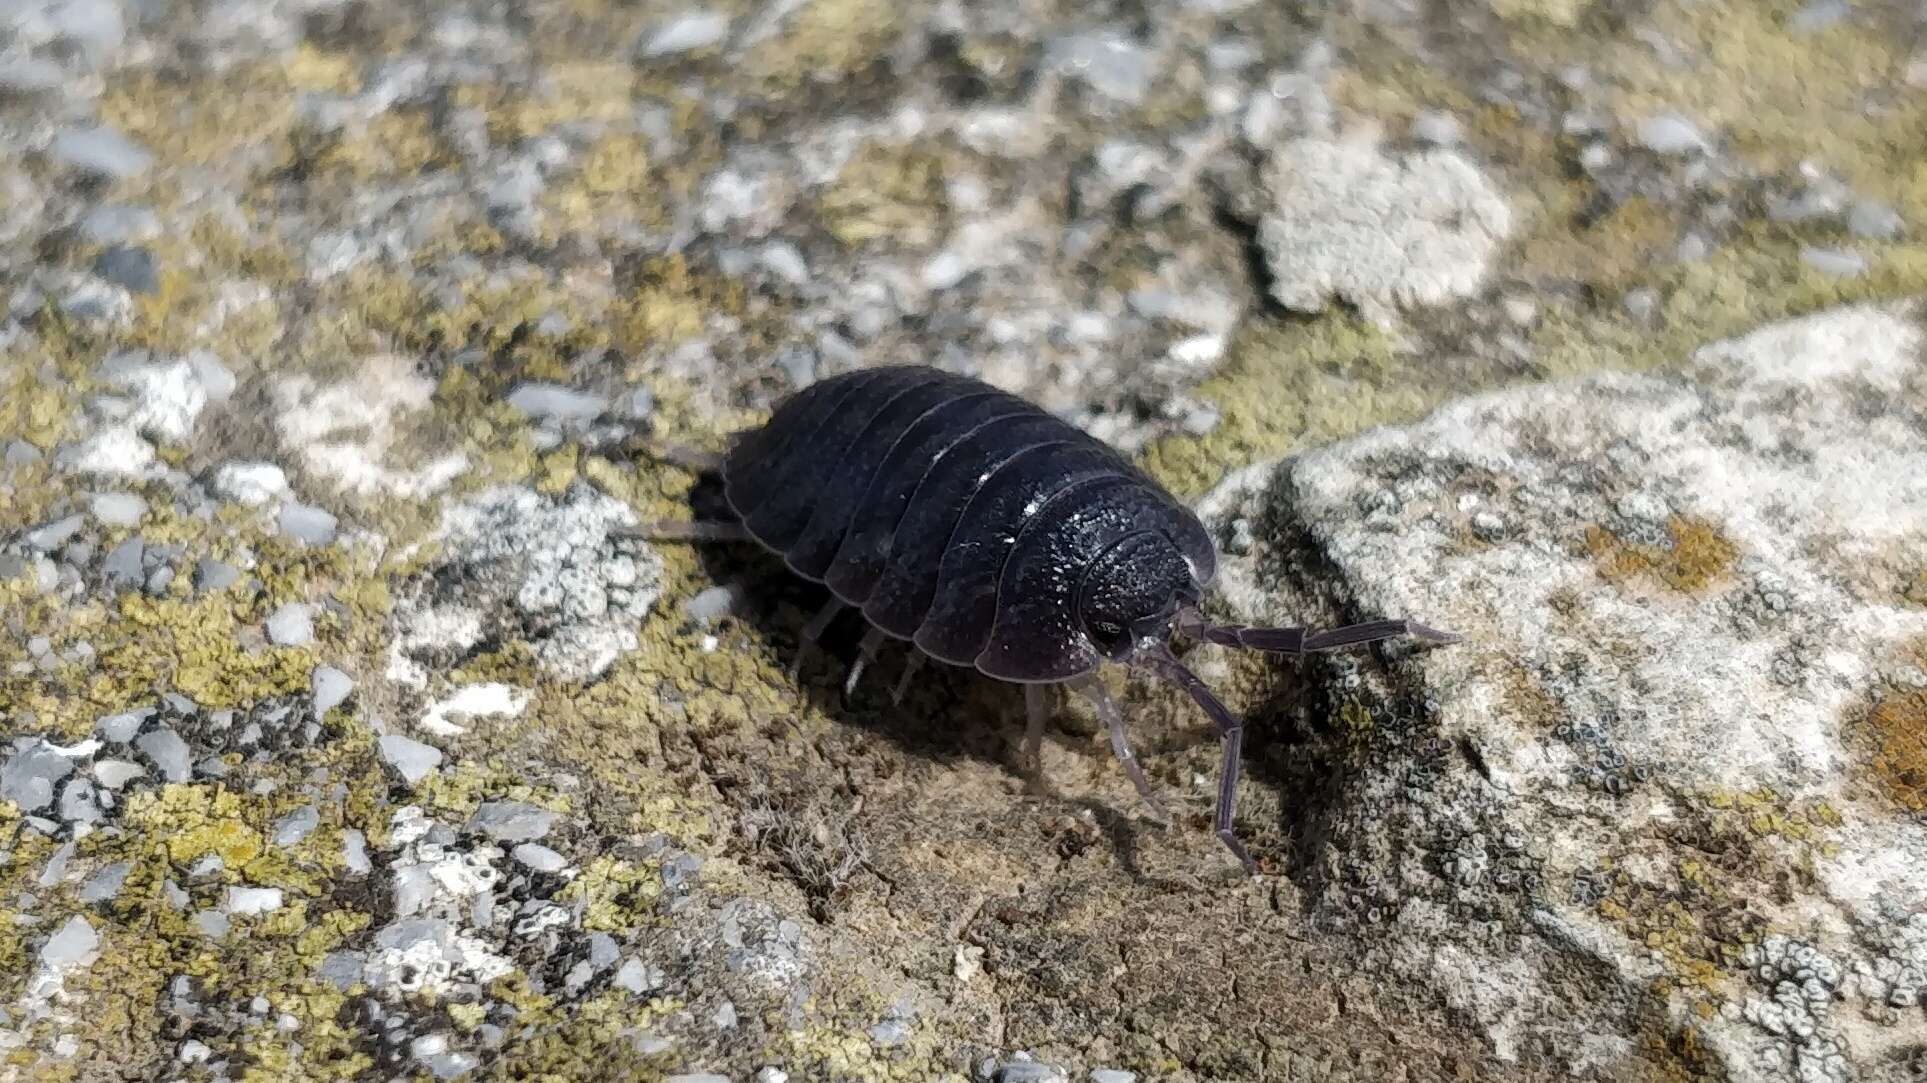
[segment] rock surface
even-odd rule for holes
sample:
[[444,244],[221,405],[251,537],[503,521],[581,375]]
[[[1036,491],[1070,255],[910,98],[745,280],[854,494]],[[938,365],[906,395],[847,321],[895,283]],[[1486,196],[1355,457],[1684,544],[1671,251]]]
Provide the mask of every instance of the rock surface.
[[[1901,299],[1927,294],[1927,15],[1910,3],[1486,0],[1440,5],[1158,0],[1122,5],[750,0],[689,4],[37,0],[0,5],[0,1078],[970,1080],[1774,1079],[1917,1076],[1920,925],[1908,912],[1923,693],[1909,632],[1924,600],[1910,447],[1921,415]],[[823,599],[752,549],[645,542],[634,524],[714,514],[716,493],[637,451],[650,440],[710,451],[815,378],[904,359],[938,364],[1026,394],[1115,444],[1187,500],[1238,472],[1385,425],[1483,426],[1491,485],[1450,482],[1384,433],[1292,464],[1310,488],[1289,532],[1231,516],[1229,594],[1250,611],[1326,618],[1405,601],[1483,638],[1420,656],[1399,648],[1299,665],[1194,652],[1251,724],[1238,826],[1270,873],[1243,884],[1207,830],[1216,748],[1203,717],[1164,687],[1113,673],[1138,752],[1177,822],[1150,826],[1088,708],[1067,696],[1044,749],[1046,792],[1025,795],[1021,694],[933,669],[890,698],[905,656],[885,648],[846,698],[853,626],[800,653],[799,630]],[[1363,532],[1431,499],[1450,490],[1452,535]],[[1531,441],[1524,421],[1584,393],[1602,417]],[[1385,478],[1357,450],[1374,440],[1411,469]],[[1618,451],[1584,459],[1610,419]]]
[[1317,913],[1347,923],[1373,913],[1383,965],[1436,988],[1508,1060],[1564,1059],[1578,1074],[1611,1066],[1661,1017],[1691,1029],[1703,1054],[1735,1079],[1902,1079],[1919,1064],[1927,1023],[1920,998],[1922,929],[1927,929],[1927,616],[1917,578],[1927,565],[1927,339],[1909,309],[1860,306],[1775,325],[1699,350],[1679,373],[1601,376],[1466,399],[1411,427],[1384,430],[1244,476],[1212,502],[1259,540],[1231,575],[1247,620],[1287,619],[1275,578],[1314,558],[1337,574],[1347,612],[1416,616],[1466,637],[1454,647],[1398,656],[1391,676],[1356,662],[1343,708],[1370,732],[1355,770],[1323,808]]

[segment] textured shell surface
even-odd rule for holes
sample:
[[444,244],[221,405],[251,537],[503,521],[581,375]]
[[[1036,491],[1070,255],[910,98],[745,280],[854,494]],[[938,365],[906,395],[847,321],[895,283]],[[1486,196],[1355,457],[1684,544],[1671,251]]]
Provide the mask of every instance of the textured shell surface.
[[1104,594],[1110,586],[1086,581],[1093,567],[1115,574],[1117,557],[1156,544],[1181,557],[1193,591],[1201,591],[1215,573],[1215,550],[1197,517],[1113,448],[1039,407],[974,379],[922,366],[889,366],[842,374],[814,383],[782,402],[762,427],[740,434],[721,465],[724,497],[752,537],[806,579],[822,583],[885,634],[909,641],[936,659],[1019,682],[1065,681],[1091,671],[1103,658],[1080,620],[1081,594]]

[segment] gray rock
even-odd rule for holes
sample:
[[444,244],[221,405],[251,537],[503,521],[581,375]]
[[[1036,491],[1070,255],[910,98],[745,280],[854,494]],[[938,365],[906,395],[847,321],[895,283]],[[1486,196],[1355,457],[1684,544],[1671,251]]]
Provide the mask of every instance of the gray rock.
[[157,291],[159,283],[158,273],[152,253],[142,246],[112,245],[97,256],[92,267],[94,274],[135,294],[152,294]]
[[130,782],[145,775],[145,769],[139,765],[127,760],[110,758],[96,761],[93,766],[93,773],[96,780],[102,787],[112,791],[117,791],[123,788]]
[[33,812],[53,804],[56,786],[75,769],[72,761],[54,750],[44,740],[36,739],[17,748],[0,768],[0,797],[13,802],[24,812]]
[[513,860],[534,872],[548,874],[559,872],[569,866],[565,857],[551,848],[536,843],[523,843],[515,846],[511,852]]
[[307,544],[317,546],[329,544],[334,540],[338,526],[338,518],[323,508],[291,501],[282,507],[278,519],[279,528],[282,532]]
[[102,572],[111,584],[123,587],[139,586],[145,579],[143,563],[146,551],[145,543],[139,536],[126,538],[109,551],[102,564]]
[[104,246],[144,242],[159,237],[161,233],[160,219],[150,207],[107,204],[91,207],[78,222],[79,235],[90,244]]
[[553,829],[559,818],[558,814],[523,802],[511,800],[489,800],[481,803],[468,821],[467,830],[472,833],[483,834],[499,842],[529,842],[545,838]]
[[725,13],[706,10],[697,10],[683,13],[654,31],[640,49],[643,58],[656,58],[706,48],[722,42],[728,36],[729,20]]
[[185,741],[171,728],[162,725],[139,736],[134,745],[145,755],[167,781],[176,783],[189,781],[192,776],[192,767],[190,751]]
[[194,574],[194,585],[198,591],[216,591],[228,588],[239,582],[241,577],[241,570],[233,564],[211,558],[202,558],[196,562]]
[[217,495],[252,507],[261,507],[288,497],[291,492],[285,472],[277,465],[265,462],[246,462],[234,461],[224,463],[216,469],[212,479],[212,488]]
[[147,510],[146,501],[138,495],[127,493],[99,493],[90,498],[90,508],[96,520],[107,526],[130,527],[138,525]]
[[1099,1068],[1091,1071],[1090,1076],[1091,1083],[1137,1083],[1138,1076],[1134,1072],[1118,1069]]
[[313,607],[304,603],[286,603],[269,615],[265,622],[265,628],[270,642],[277,646],[290,647],[302,647],[310,645],[314,639]]
[[274,822],[271,833],[273,844],[284,848],[297,845],[317,828],[320,822],[319,812],[314,806],[310,805],[289,812]]
[[324,956],[316,971],[316,976],[321,980],[327,982],[344,991],[362,980],[364,967],[361,954],[350,951],[333,951]]
[[43,944],[39,954],[41,965],[56,973],[63,973],[92,962],[99,945],[99,936],[85,916],[76,915],[71,917]]
[[131,742],[138,733],[146,720],[152,717],[155,712],[153,708],[139,708],[104,716],[96,721],[95,730],[103,740],[119,743]]
[[434,747],[405,736],[389,734],[378,739],[378,750],[384,762],[393,768],[411,785],[418,783],[443,762],[443,753]]
[[122,861],[112,863],[99,869],[83,883],[78,892],[78,898],[85,904],[94,905],[112,900],[119,893],[132,867],[132,862]]
[[190,919],[203,936],[217,940],[223,938],[231,931],[232,923],[228,915],[218,910],[207,909],[196,912]]
[[1002,1064],[996,1069],[995,1083],[1069,1083],[1068,1076],[1064,1069],[1052,1064],[1030,1060],[1013,1060]]
[[1854,236],[1870,239],[1889,240],[1899,237],[1905,226],[1903,219],[1892,207],[1878,201],[1861,200],[1854,203],[1848,214],[1847,227]]
[[223,906],[226,913],[233,915],[254,916],[273,912],[281,908],[284,902],[284,892],[282,888],[243,886],[237,885],[226,888]]
[[12,96],[25,97],[42,94],[60,87],[65,79],[62,69],[52,62],[29,56],[16,54],[0,58],[0,97]]
[[76,535],[85,523],[84,516],[72,515],[53,521],[27,532],[24,539],[27,545],[42,552],[50,552],[60,548]]
[[342,831],[343,863],[348,872],[355,875],[364,875],[373,869],[367,855],[365,834],[358,829],[347,828]]
[[311,676],[311,689],[313,712],[318,719],[343,703],[354,689],[355,683],[347,674],[332,666],[325,665],[316,667]]
[[612,979],[613,984],[634,994],[641,995],[657,987],[660,982],[643,961],[633,957],[623,962]]
[[1046,50],[1046,62],[1064,74],[1079,79],[1104,96],[1125,103],[1135,103],[1142,99],[1156,73],[1156,60],[1148,50],[1123,35],[1105,32],[1065,36],[1049,43]]
[[152,164],[152,154],[116,131],[106,127],[64,129],[55,135],[49,147],[49,156],[60,166],[82,175],[108,180],[125,180],[145,172]]
[[[1695,930],[1693,956],[1712,968],[1691,981],[1739,990],[1740,1010],[1672,1015],[1727,1075],[1766,1081],[1878,1076],[1890,1064],[1878,1050],[1910,1024],[1878,1018],[1886,986],[1822,982],[1804,1015],[1780,1001],[1786,967],[1742,962],[1753,929],[1798,912],[1803,957],[1847,973],[1879,971],[1927,903],[1927,877],[1881,871],[1927,868],[1927,822],[1905,811],[1919,785],[1856,751],[1882,741],[1881,710],[1900,720],[1921,679],[1905,651],[1927,638],[1927,608],[1903,604],[1879,554],[1910,546],[1901,566],[1920,566],[1927,529],[1927,432],[1899,420],[1927,408],[1926,336],[1905,308],[1854,305],[1708,346],[1667,374],[1598,376],[1460,400],[1415,426],[1385,429],[1238,478],[1204,504],[1211,520],[1277,524],[1271,539],[1225,561],[1221,590],[1243,621],[1275,623],[1314,604],[1292,568],[1332,568],[1347,614],[1414,617],[1464,636],[1449,647],[1386,643],[1378,658],[1327,656],[1331,679],[1376,719],[1371,749],[1330,805],[1320,876],[1384,907],[1376,916],[1328,895],[1312,922],[1371,923],[1393,980],[1427,985],[1458,1008],[1501,1058],[1524,1046],[1598,1049],[1606,1075],[1640,1040],[1622,1021],[1670,1001],[1638,1002],[1694,966],[1647,947],[1648,921]],[[1773,822],[1799,823],[1824,806],[1824,853],[1794,843]],[[1722,795],[1770,795],[1737,819],[1767,825],[1723,835]],[[1504,540],[1477,544],[1467,521],[1478,507],[1510,524]],[[1851,1017],[1868,1041],[1832,1042]],[[1744,847],[1728,861],[1705,860],[1727,844]]]
[[1827,274],[1844,277],[1855,277],[1865,273],[1869,267],[1866,260],[1856,253],[1843,250],[1808,246],[1801,250],[1801,260],[1806,265]]
[[714,1073],[700,1072],[693,1073],[680,1073],[667,1076],[666,1083],[733,1083],[730,1077]]
[[59,805],[59,814],[62,819],[72,823],[92,824],[99,821],[103,814],[98,802],[93,783],[83,776],[76,776],[68,781],[62,789]]
[[529,382],[516,385],[508,396],[508,404],[534,418],[547,421],[568,422],[582,422],[591,421],[608,411],[608,402],[605,397],[550,383]]
[[1679,113],[1667,113],[1646,118],[1637,125],[1637,137],[1640,143],[1648,149],[1661,155],[1678,156],[1705,152],[1709,148],[1708,140],[1697,124]]

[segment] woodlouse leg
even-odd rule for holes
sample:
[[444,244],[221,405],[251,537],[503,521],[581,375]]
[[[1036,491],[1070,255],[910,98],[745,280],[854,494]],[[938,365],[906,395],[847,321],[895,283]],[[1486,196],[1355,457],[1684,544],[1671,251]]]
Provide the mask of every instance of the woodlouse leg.
[[704,451],[684,444],[645,437],[636,442],[641,453],[653,459],[683,468],[696,473],[710,473],[720,470],[724,460],[724,454]]
[[892,693],[892,699],[893,705],[901,705],[916,674],[921,670],[925,657],[921,652],[912,652],[909,656],[902,674]]
[[1189,630],[1211,642],[1223,645],[1271,652],[1296,654],[1337,649],[1403,637],[1411,637],[1427,642],[1444,644],[1458,641],[1458,634],[1434,629],[1411,620],[1388,620],[1362,623],[1322,631],[1295,627],[1266,628],[1231,625],[1214,625],[1200,620],[1189,625]]
[[1159,823],[1168,824],[1171,818],[1144,773],[1128,742],[1128,734],[1123,715],[1101,683],[1093,676],[1077,683],[1075,687],[1093,703],[1099,717],[1107,727],[1111,745],[1115,755],[1135,787],[1141,799]]
[[1041,684],[1031,683],[1024,686],[1027,725],[1025,743],[1025,768],[1027,787],[1033,795],[1044,792],[1042,750],[1044,733],[1049,714],[1047,686]]
[[872,626],[866,632],[859,645],[859,655],[853,664],[844,684],[844,693],[846,698],[852,695],[860,677],[869,662],[873,660],[885,637],[885,633]]
[[1161,648],[1145,656],[1152,667],[1185,690],[1208,714],[1219,731],[1223,752],[1214,815],[1214,830],[1217,836],[1239,861],[1248,875],[1259,876],[1259,868],[1236,834],[1233,824],[1237,786],[1241,769],[1241,749],[1244,724],[1210,690],[1202,681],[1165,649]]
[[750,535],[741,523],[722,521],[657,520],[632,527],[620,527],[609,532],[614,535],[658,541],[720,542],[741,542],[750,540]]
[[800,674],[803,663],[810,647],[819,641],[836,617],[846,607],[841,600],[833,596],[803,628],[800,635],[801,641],[786,674],[793,684]]

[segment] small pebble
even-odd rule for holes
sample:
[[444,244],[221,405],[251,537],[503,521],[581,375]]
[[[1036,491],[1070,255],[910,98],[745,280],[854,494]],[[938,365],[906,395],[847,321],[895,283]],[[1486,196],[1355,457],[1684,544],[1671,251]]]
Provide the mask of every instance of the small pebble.
[[1804,264],[1825,274],[1847,277],[1853,277],[1865,273],[1868,268],[1866,260],[1856,253],[1843,250],[1809,246],[1802,249],[1801,259]]
[[643,58],[654,58],[706,48],[722,41],[728,33],[728,16],[720,12],[700,10],[684,13],[655,31],[641,48]]
[[49,154],[54,162],[79,174],[105,180],[127,179],[146,171],[152,163],[152,154],[117,131],[104,127],[64,129],[56,135],[49,146]]
[[525,843],[515,846],[511,852],[513,860],[537,873],[551,874],[562,871],[568,864],[563,855],[548,847],[533,843]]
[[321,508],[296,502],[289,502],[283,506],[278,518],[279,527],[282,532],[307,544],[316,546],[329,544],[334,540],[338,524],[337,517]]
[[99,936],[84,916],[73,915],[42,946],[39,956],[42,965],[58,974],[90,962],[99,945]]
[[314,631],[311,606],[301,603],[288,603],[278,608],[266,619],[266,629],[269,639],[274,645],[286,647],[300,647],[309,645],[313,641]]
[[608,402],[604,397],[582,392],[557,384],[536,382],[519,384],[511,390],[507,402],[513,407],[530,416],[541,420],[586,422],[596,419],[608,410]]
[[648,968],[641,960],[633,957],[624,962],[612,979],[613,984],[634,994],[641,995],[654,987]]
[[1847,219],[1847,225],[1850,232],[1856,236],[1869,239],[1890,240],[1899,236],[1905,225],[1901,217],[1892,207],[1876,201],[1860,200],[1852,206]]
[[193,579],[196,589],[205,592],[223,590],[239,582],[241,577],[241,570],[233,564],[209,558],[203,558],[196,562]]
[[143,246],[114,245],[103,251],[93,262],[92,269],[94,274],[135,294],[151,295],[158,291],[159,281],[153,255]]
[[90,508],[95,519],[106,526],[129,527],[138,525],[147,510],[146,501],[138,495],[118,492],[96,494],[90,498]]
[[366,853],[366,841],[364,833],[357,829],[347,828],[342,831],[343,863],[349,873],[363,876],[373,868]]
[[153,707],[140,707],[134,711],[122,711],[116,715],[102,715],[94,725],[94,732],[100,735],[100,740],[111,740],[120,744],[127,744],[137,732],[141,732],[141,724],[155,716]]
[[121,759],[100,759],[93,764],[94,777],[100,785],[111,791],[118,791],[130,782],[145,775],[145,769],[133,762]]
[[1138,1076],[1134,1073],[1127,1070],[1099,1068],[1092,1071],[1090,1075],[1091,1083],[1136,1083]]
[[278,847],[286,848],[297,845],[319,826],[320,818],[316,808],[312,805],[291,811],[274,822],[272,829],[272,842]]
[[1813,0],[1796,11],[1787,23],[1793,33],[1803,35],[1817,33],[1837,25],[1851,16],[1851,6],[1844,0]]
[[1669,113],[1647,118],[1639,123],[1637,133],[1640,143],[1656,153],[1677,156],[1700,152],[1707,150],[1707,140],[1697,125],[1682,115],[1675,113]]
[[203,935],[211,939],[221,939],[230,932],[232,923],[228,915],[216,910],[208,909],[197,912],[191,919],[194,924]]
[[315,668],[311,676],[311,685],[313,704],[313,712],[316,718],[322,717],[345,701],[354,688],[354,681],[343,671],[333,666],[323,665]]
[[42,739],[12,754],[0,769],[0,797],[13,802],[23,811],[30,812],[49,806],[54,802],[56,785],[75,769],[72,761],[57,752]]
[[482,803],[472,815],[467,825],[468,831],[487,835],[499,842],[523,842],[541,840],[549,834],[558,818],[557,814],[523,802],[510,800],[490,800]]
[[112,900],[119,893],[132,867],[132,862],[122,861],[103,866],[83,883],[78,893],[79,900],[90,905]]
[[229,886],[226,891],[224,908],[228,914],[245,916],[264,914],[280,909],[283,904],[284,894],[281,888],[264,887]]
[[109,551],[102,563],[102,572],[109,582],[117,586],[126,587],[140,584],[144,578],[142,565],[145,553],[145,544],[140,537],[131,537],[122,541]]
[[443,753],[434,747],[404,736],[391,734],[379,737],[378,750],[384,762],[393,768],[411,785],[418,783],[443,762]]
[[219,466],[212,479],[212,487],[215,493],[223,498],[254,507],[260,507],[289,496],[291,492],[284,470],[272,463],[260,462],[229,462]]
[[189,781],[192,776],[191,756],[187,744],[173,729],[163,726],[143,734],[135,740],[135,745],[154,765],[167,781],[176,783]]
[[27,545],[43,552],[49,552],[60,548],[76,535],[84,524],[84,516],[74,515],[50,522],[27,533],[24,539]]

